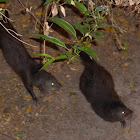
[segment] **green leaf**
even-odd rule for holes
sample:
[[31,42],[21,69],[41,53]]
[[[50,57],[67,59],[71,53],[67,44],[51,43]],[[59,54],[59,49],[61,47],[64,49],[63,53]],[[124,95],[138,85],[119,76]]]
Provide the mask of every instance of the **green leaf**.
[[71,4],[71,0],[66,0],[68,4]]
[[92,14],[88,11],[87,11],[83,14],[88,15]]
[[72,25],[65,21],[59,18],[53,17],[48,18],[50,19],[55,23],[68,32],[72,34],[76,37],[76,32]]
[[98,11],[98,12],[106,10],[106,6],[102,5],[100,6],[99,6],[94,10],[97,11]]
[[92,18],[86,18],[85,22],[88,23],[90,23],[88,22],[95,20]]
[[48,57],[52,58],[52,56],[48,54],[36,54],[36,55]]
[[91,32],[90,35],[98,40],[98,41],[103,42],[103,40],[102,36],[103,36],[101,31],[97,31],[95,32]]
[[90,48],[86,46],[82,45],[83,46],[79,46],[78,49],[81,51],[83,51],[87,53],[88,55],[97,59],[98,57],[94,51]]
[[65,52],[65,53],[69,59],[73,57],[72,53],[71,53],[68,51]]
[[45,5],[53,1],[51,0],[45,0],[47,1],[43,4]]
[[97,27],[99,28],[108,27],[111,25],[104,23],[100,23],[100,25],[99,23]]
[[69,92],[70,95],[76,95],[76,92]]
[[101,15],[99,11],[100,10],[96,10],[97,18],[102,19]]
[[64,59],[68,58],[67,55],[63,54],[61,55],[56,57],[55,59],[57,60]]
[[45,67],[49,65],[56,60],[55,59],[53,56],[53,58],[47,61],[39,71],[40,71],[45,68]]
[[58,3],[62,0],[57,0],[56,3]]
[[90,29],[90,25],[86,23],[84,23],[83,27],[84,27],[89,30],[88,31],[89,33]]
[[76,7],[83,13],[87,12],[87,8],[81,3],[76,0],[74,0]]
[[42,39],[46,39],[53,43],[54,43],[66,49],[67,49],[66,45],[64,43],[57,39],[53,37],[44,35],[42,34],[37,34],[38,36],[44,38]]
[[128,47],[128,43],[125,41],[123,44],[126,49]]
[[8,0],[0,0],[0,2],[6,2],[10,0]]
[[17,133],[16,136],[17,137],[20,139],[22,138],[22,134],[21,133]]
[[89,32],[89,30],[85,27],[81,25],[78,21],[74,20],[74,24],[77,30],[78,30],[83,34]]

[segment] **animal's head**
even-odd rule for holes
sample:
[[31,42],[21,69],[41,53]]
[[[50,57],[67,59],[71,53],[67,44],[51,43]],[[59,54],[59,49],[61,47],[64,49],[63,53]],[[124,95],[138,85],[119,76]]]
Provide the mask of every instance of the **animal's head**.
[[36,77],[36,81],[37,85],[41,91],[46,92],[52,90],[58,90],[61,86],[61,85],[57,80],[52,74],[45,71],[40,71],[38,76]]
[[110,109],[112,118],[116,121],[123,121],[127,119],[130,119],[132,117],[133,111],[132,111],[129,109],[124,105],[120,102],[114,102],[111,104],[111,108]]

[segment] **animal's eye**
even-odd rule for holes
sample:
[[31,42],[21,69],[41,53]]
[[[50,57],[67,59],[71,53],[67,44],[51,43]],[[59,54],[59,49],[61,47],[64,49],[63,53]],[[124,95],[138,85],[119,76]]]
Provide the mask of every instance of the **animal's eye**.
[[51,83],[52,86],[54,86],[54,83]]
[[123,114],[125,114],[125,111],[120,112]]

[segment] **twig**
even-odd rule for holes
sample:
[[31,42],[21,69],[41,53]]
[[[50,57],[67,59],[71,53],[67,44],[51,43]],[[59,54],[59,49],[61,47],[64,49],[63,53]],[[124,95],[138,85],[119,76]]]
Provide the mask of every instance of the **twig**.
[[[115,29],[115,26],[118,27],[118,28],[121,33],[123,32],[127,32],[123,30],[119,27],[117,25],[114,20],[113,17],[113,12],[112,15],[110,9],[108,13],[110,19],[109,22],[111,21],[112,28],[113,28],[115,32],[114,32],[116,39],[116,45],[118,49],[119,50],[123,50],[124,48],[122,45],[121,41],[120,41],[117,33]],[[110,3],[109,4],[110,6]],[[109,6],[108,5],[108,7],[109,7]]]
[[[13,22],[13,20],[12,20],[4,15],[4,14],[0,12],[0,13],[5,19],[9,19],[8,20]],[[18,36],[23,36],[10,29],[6,29],[12,32]],[[8,21],[4,21],[4,20],[2,21],[6,23]],[[3,8],[3,10],[4,10],[4,9]]]
[[[12,30],[10,29],[11,30],[7,29],[0,21],[0,25],[13,37],[19,41],[27,45],[34,47],[38,47],[39,46],[35,46],[27,43],[23,41],[15,36],[10,32]],[[12,32],[14,32],[13,30]]]
[[[13,20],[12,20],[4,15],[4,14],[0,12],[0,14],[3,14],[1,15],[10,21],[13,22]],[[3,8],[3,10],[4,10],[4,9]],[[8,11],[8,10],[7,9],[7,11]]]
[[115,26],[113,20],[113,15],[112,17],[109,11],[110,19],[111,17],[112,28],[113,28],[115,32],[114,33],[116,37],[116,43],[118,50],[123,50],[123,47],[121,42],[118,37],[118,33],[117,35],[115,28],[113,27]]
[[[4,15],[2,12],[0,12],[0,14],[4,17],[6,18],[4,19],[7,19],[12,22],[14,21]],[[0,11],[7,11],[10,13],[11,12],[7,9],[0,8]]]
[[17,139],[10,136],[1,132],[0,133],[0,134],[5,136],[11,139],[16,140],[17,140]]
[[[44,23],[43,34],[45,34],[46,27],[46,23],[45,25],[47,19],[47,15],[49,4],[48,4],[45,9],[45,16]],[[44,47],[43,52],[45,55],[45,50],[46,42],[45,40],[43,41]],[[43,59],[44,62],[45,58],[45,56]]]
[[[46,18],[47,14],[48,6],[46,6],[45,13],[44,26],[43,30],[43,34],[45,34],[46,26],[45,27],[46,23],[45,25],[46,21]],[[43,42],[44,46],[43,52],[45,55],[45,49],[46,43],[45,38]],[[45,56],[43,59],[44,62],[45,58]]]
[[30,9],[25,7],[21,1],[19,0],[18,1],[26,11],[28,13],[40,24],[43,29],[45,28],[43,26],[40,22],[34,15],[31,11],[31,7]]
[[[51,12],[49,13],[49,15],[48,15],[48,8],[49,8],[50,4],[47,4],[46,9],[45,10],[44,28],[43,28],[43,33],[45,35],[45,30],[46,30],[46,22],[49,16],[50,18]],[[43,53],[45,54],[45,46],[46,46],[46,42],[44,38],[44,50],[43,50]],[[45,60],[45,57],[43,58],[43,62]],[[53,25],[52,23],[50,27]],[[48,15],[48,16],[47,16]]]
[[22,35],[17,33],[11,29],[7,29],[7,30],[12,32],[18,36],[22,36]]

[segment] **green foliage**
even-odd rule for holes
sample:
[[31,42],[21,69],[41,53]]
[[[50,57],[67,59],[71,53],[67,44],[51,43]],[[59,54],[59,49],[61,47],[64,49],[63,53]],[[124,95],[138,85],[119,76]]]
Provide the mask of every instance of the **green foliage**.
[[42,39],[46,39],[51,42],[56,44],[57,45],[58,45],[66,49],[67,49],[66,45],[64,43],[57,39],[53,37],[44,35],[42,34],[37,34],[38,36],[44,38]]
[[[69,58],[66,56],[68,55],[62,54],[56,57],[52,57],[51,55],[45,54],[38,54],[36,55],[43,56],[47,59],[45,59],[44,64],[45,62],[44,66],[39,70],[45,69],[44,68],[54,62],[56,60],[65,59]],[[47,58],[48,56],[50,59]]]
[[92,31],[90,34],[90,35],[98,40],[98,41],[103,42],[103,40],[102,36],[103,36],[102,32],[97,30],[96,32]]
[[[55,44],[61,47],[63,47],[64,50],[63,53],[56,57],[52,57],[51,55],[47,54],[36,54],[45,57],[44,66],[40,69],[42,69],[47,66],[53,62],[57,60],[63,59],[67,59],[68,61],[67,63],[71,62],[73,60],[77,60],[77,56],[79,56],[79,53],[82,51],[86,52],[90,57],[98,58],[98,57],[94,51],[90,48],[87,45],[93,41],[93,39],[96,39],[98,41],[103,42],[103,38],[102,29],[109,26],[109,25],[103,22],[107,12],[107,8],[106,7],[102,5],[90,10],[90,11],[83,5],[84,1],[78,2],[80,1],[74,0],[74,2],[77,8],[82,14],[86,15],[86,19],[83,19],[82,23],[75,20],[73,21],[74,23],[75,28],[81,33],[82,37],[78,40],[74,27],[66,21],[62,19],[54,17],[49,17],[50,20],[62,28],[69,33],[72,33],[70,34],[74,35],[75,39],[72,44],[74,45],[69,45],[69,46],[64,43],[56,38],[53,37],[40,34],[38,34],[38,36]],[[53,1],[51,0],[46,0],[45,5]],[[67,3],[71,5],[71,0],[66,0]],[[59,0],[56,2],[59,3]]]
[[89,33],[89,29],[86,27],[85,27],[78,22],[79,21],[74,20],[74,24],[77,30],[79,30],[82,35],[83,33],[83,35],[87,33],[88,31]]
[[83,46],[79,46],[78,48],[80,51],[84,51],[85,52],[90,56],[95,58],[99,58],[98,57],[94,51],[90,48],[86,46],[82,45]]
[[45,5],[52,2],[52,0],[45,0],[47,1],[43,4]]
[[2,17],[2,14],[0,10],[0,17]]
[[76,6],[82,13],[86,13],[87,12],[87,8],[81,3],[76,0],[74,0]]
[[0,0],[0,2],[6,2],[11,0]]
[[68,4],[71,4],[71,0],[66,0]]
[[72,25],[71,25],[67,22],[59,18],[53,17],[48,18],[50,19],[55,23],[68,32],[72,34],[76,37],[76,32]]
[[16,136],[17,138],[21,139],[22,138],[22,134],[21,133],[17,133]]

